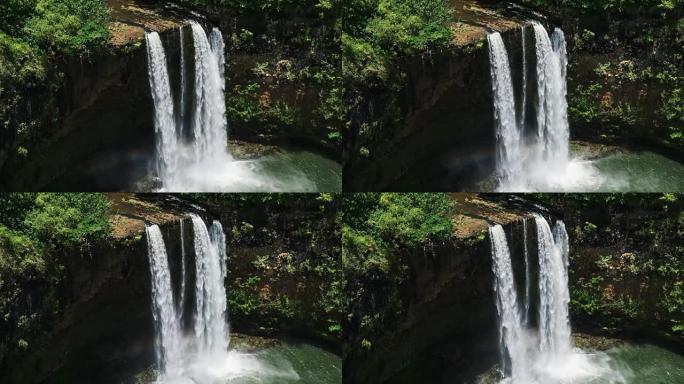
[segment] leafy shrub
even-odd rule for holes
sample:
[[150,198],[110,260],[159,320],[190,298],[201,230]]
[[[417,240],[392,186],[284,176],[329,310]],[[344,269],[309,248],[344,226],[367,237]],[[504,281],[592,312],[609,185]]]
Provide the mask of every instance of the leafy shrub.
[[33,14],[37,0],[3,0],[0,4],[0,31],[4,32],[10,35],[15,36],[19,34],[26,22]]
[[389,264],[387,257],[391,252],[404,248],[414,248],[448,239],[452,232],[452,224],[450,216],[452,209],[451,202],[446,195],[425,193],[359,193],[343,197],[343,245],[343,254],[347,255],[347,261],[351,263],[352,259],[363,260],[364,264],[379,266],[383,269]]
[[109,209],[107,200],[102,194],[74,193],[42,193],[37,195],[35,202],[35,207],[26,217],[24,221],[29,233],[49,245],[70,247],[104,238],[107,236],[109,226],[107,218],[107,213]]
[[109,226],[107,218],[109,209],[106,197],[98,193],[11,193],[0,196],[0,224],[5,226],[14,233],[19,233],[30,238],[31,242],[41,247],[68,248],[105,238],[108,234]]
[[328,11],[334,8],[334,1],[332,0],[245,0],[176,0],[180,3],[197,7],[216,6],[231,8],[242,11],[271,11],[280,12],[289,8],[300,7],[309,7],[318,9],[322,11]]
[[109,17],[109,12],[105,0],[38,0],[35,10],[35,15],[29,19],[24,27],[24,31],[32,43],[48,51],[69,53],[96,48],[102,46],[107,42],[108,36],[107,24]]
[[451,10],[445,0],[352,0],[343,3],[343,24],[342,47],[345,74],[360,81],[376,74],[387,80],[389,60],[397,56],[421,54],[447,46],[451,40],[450,24],[452,20]]

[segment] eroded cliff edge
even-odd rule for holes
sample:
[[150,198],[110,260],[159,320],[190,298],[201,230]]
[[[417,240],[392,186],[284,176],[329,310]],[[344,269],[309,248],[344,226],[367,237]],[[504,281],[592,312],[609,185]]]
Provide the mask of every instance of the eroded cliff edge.
[[[65,255],[49,255],[65,260],[59,281],[28,280],[21,284],[17,293],[4,292],[6,313],[0,325],[0,380],[10,383],[92,382],[135,382],[134,376],[148,368],[155,360],[150,278],[145,231],[145,225],[156,224],[161,228],[167,250],[172,280],[180,281],[181,235],[189,255],[193,247],[192,225],[187,213],[198,213],[205,221],[220,220],[227,235],[228,259],[228,276],[226,283],[231,331],[251,335],[307,338],[338,354],[342,297],[337,292],[341,284],[339,261],[339,233],[335,225],[336,202],[293,196],[270,202],[262,195],[242,196],[214,195],[215,201],[180,200],[177,196],[135,194],[107,194],[111,209],[109,235],[103,242],[74,250]],[[181,233],[181,219],[185,228]]]
[[[453,232],[448,241],[437,244],[427,244],[421,248],[399,250],[393,255],[404,268],[407,278],[399,285],[387,284],[371,275],[360,277],[367,289],[362,300],[351,302],[348,321],[345,325],[344,376],[347,383],[421,381],[429,379],[435,382],[442,380],[442,375],[456,382],[464,382],[487,369],[497,361],[496,310],[494,298],[490,247],[487,234],[489,225],[501,224],[508,233],[513,233],[509,247],[522,253],[522,222],[532,214],[526,212],[525,203],[514,199],[462,194],[454,194],[449,197],[454,206]],[[376,313],[381,313],[382,324],[369,333],[366,324],[376,320]],[[517,270],[522,270],[522,259],[516,260]]]
[[244,10],[225,7],[196,7],[142,0],[110,0],[109,40],[106,46],[93,52],[59,55],[50,59],[45,70],[45,79],[38,82],[28,81],[12,86],[12,92],[3,93],[0,101],[5,105],[0,116],[0,190],[63,190],[79,184],[81,190],[140,190],[132,182],[146,176],[154,150],[153,104],[150,96],[144,31],[156,31],[160,33],[167,57],[172,88],[178,88],[180,41],[177,30],[192,18],[207,27],[220,26],[226,45],[226,103],[230,145],[246,148],[248,157],[261,144],[310,149],[340,162],[341,86],[338,21],[335,8],[322,9],[312,6],[289,7],[279,11],[261,10],[257,7]]

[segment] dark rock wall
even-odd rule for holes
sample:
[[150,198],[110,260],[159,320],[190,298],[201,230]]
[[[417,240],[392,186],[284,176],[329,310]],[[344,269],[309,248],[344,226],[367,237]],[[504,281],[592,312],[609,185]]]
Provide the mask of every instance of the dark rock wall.
[[[57,287],[43,286],[38,295],[57,295],[60,299],[59,309],[41,308],[45,311],[55,311],[44,324],[46,328],[29,339],[29,349],[22,353],[11,354],[3,359],[0,380],[9,383],[68,382],[113,382],[125,375],[127,369],[139,368],[154,361],[153,340],[153,325],[151,312],[149,268],[146,245],[144,240],[135,242],[124,242],[111,246],[103,245],[82,254],[65,257],[69,262],[65,267],[65,279]],[[17,308],[17,316],[31,316],[39,307]]]
[[681,229],[681,205],[675,201],[669,202],[659,194],[625,195],[614,201],[603,202],[590,200],[583,204],[580,199],[570,198],[555,207],[557,214],[563,218],[570,236],[570,263],[571,319],[574,330],[602,334],[664,342],[681,349],[684,344],[682,333],[674,330],[675,325],[681,322],[682,306],[678,304],[681,281],[681,247],[683,236]]
[[[344,382],[349,384],[356,383],[394,383],[417,382],[444,383],[467,382],[488,369],[498,361],[498,335],[489,236],[478,239],[454,240],[435,249],[411,252],[405,258],[410,278],[398,289],[404,305],[400,310],[401,317],[396,324],[388,325],[382,335],[371,341],[371,348],[367,350],[350,346],[360,345],[353,327],[345,330]],[[524,278],[523,237],[522,221],[516,221],[504,226],[514,262],[516,279],[522,282]],[[375,312],[370,308],[362,308],[352,302],[352,317]],[[378,292],[378,297],[374,298],[377,306],[383,306],[382,287],[376,287],[371,291]],[[531,229],[529,248],[534,259],[536,244]]]
[[[62,76],[55,89],[50,88],[38,90],[57,106],[56,110],[41,111],[41,107],[49,103],[33,105],[33,113],[41,121],[41,127],[33,140],[26,158],[13,153],[2,167],[0,189],[11,190],[35,190],[44,188],[75,168],[92,166],[94,157],[101,159],[103,167],[125,161],[128,156],[137,151],[154,153],[153,105],[149,89],[145,44],[104,51],[89,57],[68,57],[56,64],[52,71]],[[175,30],[162,33],[167,54],[171,57],[178,54],[178,40],[168,38]],[[124,182],[127,175],[118,173],[119,183]]]
[[[683,15],[681,11],[669,11],[667,17],[662,16],[662,11],[655,8],[638,12],[585,14],[579,15],[571,10],[556,10],[553,15],[565,33],[568,44],[569,65],[568,74],[568,96],[572,138],[597,142],[605,142],[638,147],[647,147],[678,159],[682,158],[682,139],[671,138],[672,130],[668,127],[681,127],[681,122],[667,120],[659,110],[664,106],[663,100],[675,88],[681,88],[682,66],[681,28],[676,25]],[[665,74],[664,78],[678,76],[679,80],[658,80],[659,74]],[[594,92],[584,93],[591,86],[595,87]]]
[[[421,167],[421,162],[429,162],[443,176],[450,168],[475,180],[481,179],[493,170],[495,144],[491,82],[488,50],[486,40],[473,46],[457,48],[425,58],[417,57],[405,63],[396,64],[406,67],[407,82],[398,97],[398,112],[392,108],[392,90],[369,89],[360,91],[366,101],[361,110],[353,111],[351,116],[352,128],[348,130],[345,145],[345,173],[355,177],[344,177],[344,188],[351,190],[385,190],[413,167],[425,171],[426,167]],[[374,139],[368,158],[360,154],[360,147],[368,144],[359,142],[358,131],[363,122],[381,121],[383,125],[383,136]],[[520,31],[516,29],[502,33],[510,57],[513,75],[519,73],[521,52]],[[434,159],[436,154],[442,154],[441,158]],[[514,78],[516,84],[521,80]],[[455,176],[452,181],[459,182]]]
[[[339,21],[335,10],[327,11],[321,15],[317,9],[310,7],[288,7],[281,13],[247,13],[221,7],[209,7],[203,10],[210,21],[221,29],[226,45],[226,93],[229,109],[227,114],[231,139],[303,145],[323,151],[339,162],[340,156],[339,143],[328,135],[340,130],[341,116],[326,116],[324,110],[330,112],[329,108],[339,108],[339,100],[335,100],[335,92],[341,88],[340,77],[341,70]],[[254,116],[239,116],[229,110],[237,104],[244,113],[246,105],[254,110]],[[238,94],[251,86],[256,86],[255,93],[242,96]],[[274,113],[277,109],[285,106],[286,110]]]
[[[13,309],[12,318],[38,315],[44,318],[39,329],[28,338],[28,350],[17,348],[18,329],[3,330],[0,348],[0,383],[130,383],[134,375],[154,364],[154,325],[151,310],[151,291],[147,244],[145,234],[141,234],[97,246],[77,254],[65,255],[64,280],[55,285],[49,281],[21,288],[29,298]],[[201,214],[209,227],[214,219],[221,221],[227,237],[228,251],[228,275],[226,287],[229,298],[241,288],[240,283],[254,276],[262,278],[263,284],[256,289],[263,293],[265,287],[269,294],[259,299],[266,303],[270,297],[286,296],[290,301],[292,317],[269,313],[267,308],[258,307],[249,314],[238,308],[228,309],[232,331],[282,336],[286,335],[299,336],[320,340],[334,350],[339,350],[339,341],[328,331],[329,319],[337,314],[324,312],[318,304],[331,281],[320,281],[314,273],[287,274],[280,271],[285,268],[279,255],[288,255],[287,263],[339,263],[339,236],[334,219],[334,211],[323,213],[315,202],[308,208],[276,211],[257,206],[242,210],[232,207],[214,208]],[[175,298],[179,297],[181,270],[180,222],[176,220],[160,226],[165,241]],[[195,277],[193,232],[191,219],[185,217],[183,236],[186,255],[187,287],[193,287]],[[187,291],[185,326],[189,326],[195,298],[192,290]],[[253,264],[256,257],[268,255],[267,271],[256,270]],[[246,222],[253,226],[253,232],[241,233],[238,227]],[[59,308],[50,308],[46,298],[58,297]]]

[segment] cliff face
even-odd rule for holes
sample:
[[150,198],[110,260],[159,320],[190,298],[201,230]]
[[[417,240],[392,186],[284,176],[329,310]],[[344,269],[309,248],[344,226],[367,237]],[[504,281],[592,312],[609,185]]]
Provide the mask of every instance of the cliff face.
[[683,72],[681,64],[681,28],[678,24],[682,11],[670,11],[664,16],[663,10],[647,9],[639,12],[583,14],[563,9],[552,12],[553,16],[566,33],[569,53],[568,90],[569,115],[573,138],[639,147],[646,146],[677,158],[682,159],[681,114],[675,105],[681,104],[680,95],[682,86]]
[[[314,266],[322,262],[332,268],[339,259],[339,243],[329,240],[339,235],[334,228],[334,211],[323,215],[317,205],[299,211],[267,212],[257,205],[247,211],[227,207],[203,211],[182,201],[161,196],[136,196],[128,194],[111,194],[112,214],[110,218],[111,236],[105,243],[62,257],[67,261],[60,282],[28,282],[22,289],[21,299],[10,312],[10,329],[4,329],[0,347],[0,381],[8,383],[108,383],[135,382],[133,376],[154,364],[154,323],[151,310],[151,288],[147,246],[144,229],[146,224],[155,223],[160,226],[169,258],[170,271],[175,290],[179,289],[181,270],[181,235],[188,255],[188,271],[194,271],[193,232],[187,212],[198,212],[208,224],[213,220],[221,220],[228,239],[228,278],[226,282],[229,304],[229,319],[232,331],[281,336],[294,335],[328,341],[333,349],[338,349],[337,335],[328,328],[339,322],[339,309],[324,307],[331,284],[341,284],[338,279],[322,279],[315,271],[299,268],[303,264]],[[29,332],[21,326],[22,319],[37,320]],[[190,287],[195,275],[189,272]],[[256,280],[258,285],[244,284]],[[20,340],[27,344],[22,349]],[[312,215],[317,210],[320,216]]]
[[[493,114],[491,82],[486,36],[488,30],[501,31],[511,58],[521,56],[520,30],[521,22],[514,16],[504,17],[500,9],[479,9],[477,2],[455,2],[454,43],[442,52],[433,52],[423,57],[403,57],[394,62],[393,70],[402,79],[399,86],[391,85],[352,84],[353,90],[347,90],[347,98],[364,100],[349,114],[350,123],[345,133],[344,154],[344,172],[355,176],[344,180],[344,188],[350,190],[384,190],[389,187],[402,190],[402,183],[393,186],[402,175],[429,170],[435,177],[444,179],[444,187],[431,185],[431,190],[452,191],[464,183],[480,181],[493,170],[495,139],[493,127]],[[521,63],[511,60],[514,76]],[[424,168],[423,163],[431,165]]]
[[[93,158],[99,156],[117,165],[126,161],[126,157],[140,150],[148,152],[153,152],[152,106],[146,68],[146,55],[144,47],[139,46],[130,52],[104,53],[92,58],[69,58],[56,70],[64,74],[62,86],[51,96],[57,105],[57,115],[44,114],[41,119],[44,125],[54,124],[43,136],[35,139],[35,146],[29,147],[29,155],[24,157],[14,152],[2,168],[2,190],[34,190],[46,187],[76,167],[89,167]],[[108,188],[108,183],[90,186],[95,189]],[[35,114],[41,115],[39,107]],[[134,176],[123,174],[123,178]],[[121,188],[120,184],[112,188]]]
[[680,349],[684,344],[684,339],[681,326],[684,307],[681,303],[682,287],[682,255],[680,245],[682,241],[681,196],[677,195],[628,195],[615,199],[605,198],[585,199],[571,195],[556,205],[557,214],[564,218],[570,237],[570,269],[571,317],[573,329],[598,334],[614,334],[619,336],[669,342]]
[[221,7],[210,7],[203,9],[212,23],[220,28],[226,42],[226,85],[227,115],[231,139],[305,145],[325,152],[338,162],[340,158],[340,133],[342,116],[340,111],[341,79],[339,20],[335,9],[293,6],[281,12],[258,12],[252,13]]
[[[455,382],[467,382],[497,363],[498,351],[496,309],[494,299],[491,251],[487,233],[488,226],[493,223],[502,223],[508,235],[517,277],[524,276],[522,231],[522,224],[525,214],[505,202],[483,199],[473,195],[455,194],[456,213],[453,219],[455,232],[449,242],[422,249],[406,250],[397,255],[408,270],[407,279],[399,286],[381,286],[368,276],[368,297],[361,302],[350,303],[350,325],[345,330],[345,350],[344,371],[345,383]],[[393,323],[382,324],[382,331],[376,335],[359,335],[360,322],[384,310],[395,314]],[[400,307],[387,308],[395,296],[399,297]]]
[[[146,176],[154,151],[153,107],[149,86],[144,31],[156,31],[160,33],[169,65],[169,76],[174,93],[179,94],[180,42],[178,27],[187,24],[188,10],[168,5],[163,7],[134,0],[111,0],[112,17],[109,46],[89,56],[68,56],[51,60],[45,84],[27,85],[21,90],[22,100],[6,117],[9,127],[0,131],[0,190],[71,190],[75,183],[87,190],[134,190],[132,183]],[[322,17],[314,10],[297,10],[285,15],[238,14],[225,8],[202,9],[207,16],[191,15],[207,28],[218,26],[223,33],[226,46],[226,97],[230,139],[308,146],[325,152],[339,160],[339,129],[341,118],[339,114],[340,73],[338,28],[333,12]],[[185,38],[186,52],[192,51],[190,38]]]
[[[144,231],[145,223],[155,223],[162,226],[168,248],[178,247],[178,236],[169,236],[178,225],[179,214],[172,211],[160,212],[155,206],[136,199],[129,195],[113,195],[112,200],[113,215],[109,218],[113,236],[107,241],[78,250],[70,250],[64,255],[52,255],[65,261],[60,281],[28,281],[21,289],[23,298],[13,305],[10,315],[10,328],[3,332],[3,353],[0,357],[0,381],[11,383],[66,382],[116,382],[154,362],[153,325],[151,314],[150,275]],[[19,348],[20,340],[24,340],[28,347]],[[29,330],[23,323],[33,324]]]
[[146,173],[147,163],[154,152],[153,106],[149,88],[144,31],[157,31],[161,35],[167,56],[171,60],[180,54],[176,28],[184,23],[177,17],[153,6],[140,6],[131,0],[111,0],[112,20],[110,24],[110,40],[107,46],[89,55],[73,55],[52,58],[47,65],[47,80],[42,84],[28,85],[21,91],[23,99],[9,117],[9,128],[5,130],[2,145],[7,158],[0,158],[0,190],[72,189],[73,186],[61,184],[62,179],[74,173],[93,174],[92,178],[78,181],[83,190],[109,190],[130,189],[126,182],[140,177]]

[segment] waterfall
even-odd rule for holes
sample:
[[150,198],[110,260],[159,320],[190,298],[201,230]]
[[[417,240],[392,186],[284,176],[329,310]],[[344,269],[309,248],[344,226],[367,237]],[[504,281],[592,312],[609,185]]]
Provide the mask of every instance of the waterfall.
[[228,329],[226,321],[226,309],[227,301],[224,283],[226,274],[225,259],[225,248],[221,251],[220,247],[225,247],[225,236],[219,222],[214,221],[209,232],[204,222],[199,216],[191,214],[194,232],[194,243],[196,258],[196,300],[194,333],[200,349],[209,352],[216,352],[225,351],[228,347]]
[[[539,324],[538,329],[532,329],[529,323],[525,323],[522,313],[529,310],[531,273],[527,245],[524,239],[526,299],[522,306],[518,299],[511,257],[504,230],[499,224],[489,228],[493,266],[495,299],[498,318],[499,344],[503,377],[502,383],[527,384],[554,384],[588,382],[624,383],[625,377],[611,365],[610,357],[604,353],[595,351],[587,353],[572,347],[568,307],[569,301],[568,276],[569,239],[564,223],[558,220],[552,229],[544,217],[534,214],[538,241],[539,269]],[[527,237],[527,225],[523,221],[523,234]]]
[[[519,127],[520,132],[525,132],[526,115],[527,95],[527,66],[526,49],[526,45],[525,26],[521,26],[521,39],[522,61],[522,78],[521,91],[522,95],[521,100]],[[524,133],[523,135],[523,141],[524,139]]]
[[568,308],[569,303],[567,246],[568,235],[562,222],[557,222],[552,231],[547,221],[542,216],[535,216],[537,229],[539,256],[539,268],[540,306],[539,311],[540,349],[543,353],[547,351],[554,354],[565,353],[571,350],[570,327]]
[[508,183],[518,178],[521,164],[521,135],[516,122],[513,87],[511,77],[511,72],[507,53],[501,36],[497,31],[487,35],[489,48],[490,66],[490,71],[492,79],[492,90],[493,94],[495,127],[497,145],[496,154],[496,173],[500,183]]
[[510,254],[504,231],[500,224],[489,227],[489,234],[492,252],[493,264],[493,271],[495,278],[494,288],[496,295],[496,304],[499,322],[499,342],[502,368],[503,372],[513,377],[522,377],[528,370],[527,364],[525,340],[522,321],[516,292]]
[[155,135],[156,169],[160,178],[164,179],[175,173],[177,162],[177,154],[180,150],[176,134],[174,108],[169,79],[165,52],[159,36],[157,32],[146,33],[149,82],[154,105],[154,123]]
[[527,326],[530,323],[529,318],[530,311],[531,291],[531,263],[529,259],[528,241],[528,237],[527,220],[523,218],[523,246],[524,252],[525,274],[525,292],[524,303],[523,324]]
[[[154,182],[156,191],[229,192],[247,192],[315,190],[317,184],[306,175],[313,170],[290,161],[289,157],[264,155],[262,159],[237,161],[232,157],[228,145],[228,127],[226,115],[226,62],[225,53],[226,47],[220,30],[214,27],[206,31],[196,21],[188,21],[189,25],[179,29],[180,55],[180,87],[170,88],[166,59],[159,35],[154,32],[146,34],[148,54],[148,67],[155,112],[155,141],[156,155],[152,175],[159,178]],[[150,184],[144,180],[139,185],[143,188]],[[174,114],[174,105],[178,113]]]
[[180,52],[180,99],[179,103],[180,107],[179,120],[177,124],[178,132],[178,137],[182,139],[185,135],[185,131],[186,99],[186,81],[187,83],[186,76],[185,53],[183,26],[179,26]]
[[540,24],[533,24],[535,37],[537,85],[537,136],[542,152],[542,158],[557,168],[566,166],[569,159],[568,153],[569,147],[569,128],[567,116],[566,85],[566,72],[567,60],[565,39],[562,31],[556,27],[550,39],[545,28]]
[[156,331],[155,340],[156,355],[160,373],[173,375],[178,374],[180,360],[182,355],[181,348],[181,329],[174,304],[171,280],[166,249],[160,229],[157,225],[146,226],[146,231],[148,247],[148,255],[151,275],[152,297],[152,312]]
[[226,155],[227,147],[227,139],[225,109],[225,97],[224,93],[225,81],[222,76],[224,48],[223,41],[220,33],[215,27],[211,33],[211,45],[204,30],[197,22],[192,22],[191,26],[195,51],[195,98],[193,131],[194,139],[194,151],[195,159],[199,159],[205,156],[212,159]]
[[195,266],[196,264],[194,323],[192,336],[183,336],[183,325],[182,316],[185,300],[186,264],[183,220],[180,221],[181,251],[181,272],[180,305],[175,305],[172,282],[168,257],[160,229],[157,225],[149,225],[146,229],[152,286],[152,311],[155,327],[155,344],[157,360],[162,381],[197,375],[196,369],[189,363],[188,356],[196,353],[201,361],[206,356],[224,356],[228,352],[229,334],[227,319],[227,296],[224,284],[227,274],[227,259],[225,235],[221,224],[214,220],[209,230],[199,215],[191,214],[194,236]]
[[[221,33],[217,28],[213,28],[208,37],[201,25],[195,22],[190,22],[194,49],[194,79],[188,79],[183,29],[179,29],[180,49],[180,99],[177,104],[180,110],[178,116],[174,112],[174,99],[170,84],[165,53],[158,33],[154,32],[146,33],[149,78],[154,106],[155,142],[156,154],[155,167],[162,184],[162,189],[187,189],[188,167],[196,166],[201,169],[208,163],[224,163],[232,161],[227,146],[227,123],[225,113],[225,80],[224,76],[225,58],[225,47]],[[186,149],[182,144],[187,134],[185,124],[189,117],[191,121],[190,148]],[[194,85],[194,100],[188,112],[188,90],[186,86],[190,83]]]
[[[569,151],[569,126],[567,114],[567,55],[565,38],[562,30],[556,27],[550,36],[541,24],[533,22],[535,58],[535,68],[528,70],[526,28],[521,28],[522,57],[521,61],[522,75],[520,104],[516,110],[507,51],[499,33],[488,34],[490,69],[492,81],[496,145],[496,162],[495,173],[498,191],[530,191],[581,190],[597,188],[603,183],[603,179],[591,163],[577,159],[571,159]],[[529,81],[536,81],[536,96],[533,101],[535,118],[527,118],[528,95],[527,88]],[[528,81],[528,74],[532,74],[537,79]],[[525,132],[532,132],[533,127],[536,134],[527,136]],[[517,109],[518,113],[517,120],[515,114]]]

